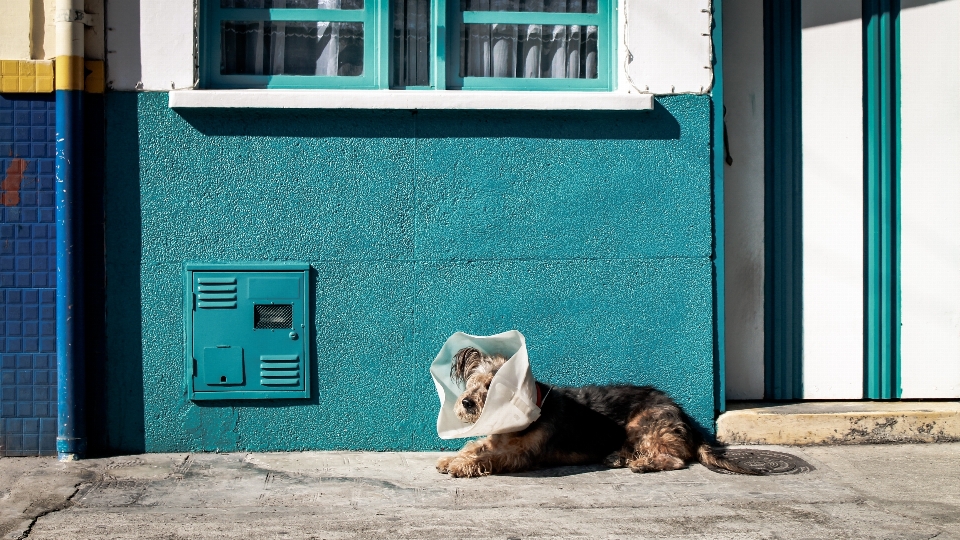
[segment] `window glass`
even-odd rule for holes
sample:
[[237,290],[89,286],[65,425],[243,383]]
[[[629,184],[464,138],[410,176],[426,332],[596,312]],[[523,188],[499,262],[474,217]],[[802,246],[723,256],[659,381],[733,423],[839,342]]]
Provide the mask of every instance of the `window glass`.
[[597,59],[598,26],[567,25],[462,24],[461,40],[460,77],[550,78],[594,79],[598,78]]
[[316,76],[359,76],[363,74],[363,51],[364,33],[363,22],[334,22],[222,21],[221,26],[221,59],[220,74],[225,75],[293,75]]
[[414,86],[426,86],[430,84],[430,41],[431,25],[430,14],[431,4],[430,0],[392,0],[393,24],[393,45],[391,63],[391,86],[397,87]]
[[597,0],[460,0],[461,11],[499,11],[522,12],[558,12],[581,13],[597,13],[598,7]]
[[220,0],[220,8],[270,9],[285,8],[308,9],[363,9],[363,0]]

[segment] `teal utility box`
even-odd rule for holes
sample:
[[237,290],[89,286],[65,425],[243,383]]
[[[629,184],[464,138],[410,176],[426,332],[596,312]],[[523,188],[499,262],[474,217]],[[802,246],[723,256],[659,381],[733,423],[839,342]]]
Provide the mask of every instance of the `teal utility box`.
[[187,263],[185,267],[185,311],[186,377],[189,397],[193,400],[310,398],[309,361],[310,356],[309,267],[305,262],[231,264]]

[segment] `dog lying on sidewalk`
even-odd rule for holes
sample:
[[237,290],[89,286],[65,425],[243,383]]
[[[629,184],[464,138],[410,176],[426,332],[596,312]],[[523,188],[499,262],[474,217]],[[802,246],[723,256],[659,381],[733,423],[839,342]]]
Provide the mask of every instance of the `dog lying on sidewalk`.
[[[664,393],[650,386],[615,385],[572,388],[552,387],[536,382],[541,416],[526,428],[517,432],[496,434],[467,443],[457,455],[441,458],[437,464],[437,471],[456,477],[474,477],[492,474],[525,471],[542,467],[599,463],[612,467],[627,467],[638,473],[682,469],[693,461],[741,474],[759,474],[723,458],[702,439],[683,410]],[[493,377],[508,359],[501,355],[487,355],[476,349],[467,347],[456,352],[451,367],[451,378],[466,385],[455,407],[456,414],[463,422],[474,423],[480,418]]]

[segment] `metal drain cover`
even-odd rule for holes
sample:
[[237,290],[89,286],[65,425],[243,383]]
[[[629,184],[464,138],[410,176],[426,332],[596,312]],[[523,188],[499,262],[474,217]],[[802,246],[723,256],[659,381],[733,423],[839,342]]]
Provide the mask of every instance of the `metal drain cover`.
[[[724,452],[724,457],[739,465],[759,472],[764,475],[780,475],[797,474],[814,471],[815,467],[796,456],[781,452],[764,450],[742,449],[729,449]],[[716,472],[726,474],[737,474],[725,470],[709,467]]]

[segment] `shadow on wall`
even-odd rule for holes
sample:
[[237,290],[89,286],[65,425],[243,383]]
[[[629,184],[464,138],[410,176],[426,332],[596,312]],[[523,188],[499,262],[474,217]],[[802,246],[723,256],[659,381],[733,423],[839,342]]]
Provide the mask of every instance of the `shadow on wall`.
[[106,282],[106,354],[100,360],[96,373],[102,378],[93,384],[100,400],[91,411],[98,416],[88,415],[88,425],[101,424],[91,431],[91,453],[142,453],[145,449],[141,283],[140,279],[142,250],[139,157],[138,95],[134,93],[105,93],[107,134],[105,143],[107,155],[128,156],[122,160],[109,160],[105,165],[105,192],[114,192],[105,200],[105,224],[106,271],[109,278]]
[[[848,0],[837,2],[827,2],[823,0],[819,0],[810,3],[817,9],[808,9],[803,11],[802,18],[802,28],[809,28],[829,25],[861,18],[862,4],[861,0]],[[901,0],[901,10],[914,8],[947,0]]]
[[[239,115],[235,109],[178,109],[177,113],[199,132],[208,136],[247,136],[323,138],[327,137],[386,138],[394,137],[417,138],[507,138],[597,140],[676,140],[680,138],[680,126],[676,118],[657,101],[652,111],[474,111],[356,111],[269,109],[250,109]],[[411,118],[411,122],[403,122],[403,118]]]

